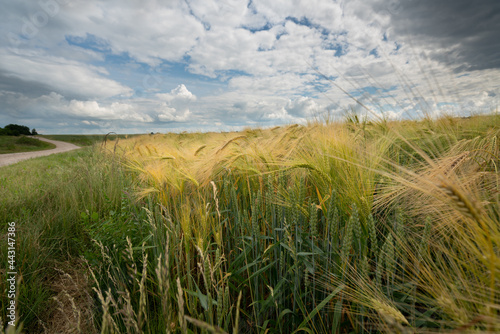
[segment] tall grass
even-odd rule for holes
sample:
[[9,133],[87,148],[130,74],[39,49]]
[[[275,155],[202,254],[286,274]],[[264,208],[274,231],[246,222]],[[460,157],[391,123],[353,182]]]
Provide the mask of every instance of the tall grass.
[[[16,265],[18,274],[19,294],[17,304],[20,322],[28,333],[47,332],[61,332],[67,323],[71,322],[66,329],[75,329],[80,312],[80,331],[91,333],[93,328],[91,286],[86,277],[86,269],[82,264],[81,258],[84,254],[91,262],[96,259],[92,239],[114,242],[124,239],[127,232],[139,236],[140,225],[134,226],[132,198],[124,192],[129,185],[118,161],[113,161],[89,149],[83,149],[78,151],[40,158],[1,168],[0,173],[0,224],[2,232],[7,231],[7,222],[16,222]],[[7,264],[6,234],[2,233],[0,238],[2,242],[0,256],[2,275],[0,282],[0,291],[6,291],[7,287],[3,274]],[[5,320],[5,312],[8,300],[6,292],[0,295],[0,317]],[[78,309],[74,314],[72,303]]]

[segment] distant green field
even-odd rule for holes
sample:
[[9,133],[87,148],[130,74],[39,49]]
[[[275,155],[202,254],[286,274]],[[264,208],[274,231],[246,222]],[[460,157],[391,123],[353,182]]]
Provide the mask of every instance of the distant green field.
[[[57,140],[71,143],[80,146],[91,146],[95,144],[99,144],[103,142],[106,136],[107,135],[43,135],[42,137],[53,140]],[[128,138],[135,135],[118,135],[112,134],[107,136],[107,140],[115,140],[118,136],[118,138],[123,139]]]
[[0,136],[0,154],[13,153],[26,152],[43,150],[55,148],[56,146],[50,143],[44,142],[34,138],[23,136]]

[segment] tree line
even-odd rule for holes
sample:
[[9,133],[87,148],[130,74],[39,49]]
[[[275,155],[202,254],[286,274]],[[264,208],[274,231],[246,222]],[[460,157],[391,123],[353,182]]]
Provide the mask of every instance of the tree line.
[[10,124],[8,125],[7,125],[3,128],[0,127],[0,135],[14,136],[27,135],[36,135],[38,134],[35,128],[33,128],[30,132],[30,128],[26,126],[15,124]]

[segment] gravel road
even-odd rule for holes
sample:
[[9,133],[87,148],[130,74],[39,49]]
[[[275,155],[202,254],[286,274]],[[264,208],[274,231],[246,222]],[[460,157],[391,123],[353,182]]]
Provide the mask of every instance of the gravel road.
[[39,137],[36,138],[56,145],[56,148],[47,150],[30,152],[14,153],[4,154],[0,154],[0,167],[16,163],[20,161],[43,156],[70,151],[81,148],[73,144],[68,143],[59,141],[51,140]]

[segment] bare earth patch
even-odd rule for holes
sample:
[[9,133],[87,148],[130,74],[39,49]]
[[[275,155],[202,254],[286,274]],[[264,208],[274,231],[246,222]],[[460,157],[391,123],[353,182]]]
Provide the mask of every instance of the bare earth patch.
[[98,332],[94,325],[93,313],[93,302],[91,284],[86,273],[86,265],[79,260],[77,263],[66,263],[61,265],[63,269],[56,269],[57,273],[51,285],[52,290],[57,294],[54,298],[54,306],[45,322],[42,326],[45,329],[43,334],[56,333],[63,334],[78,333],[93,334]]

